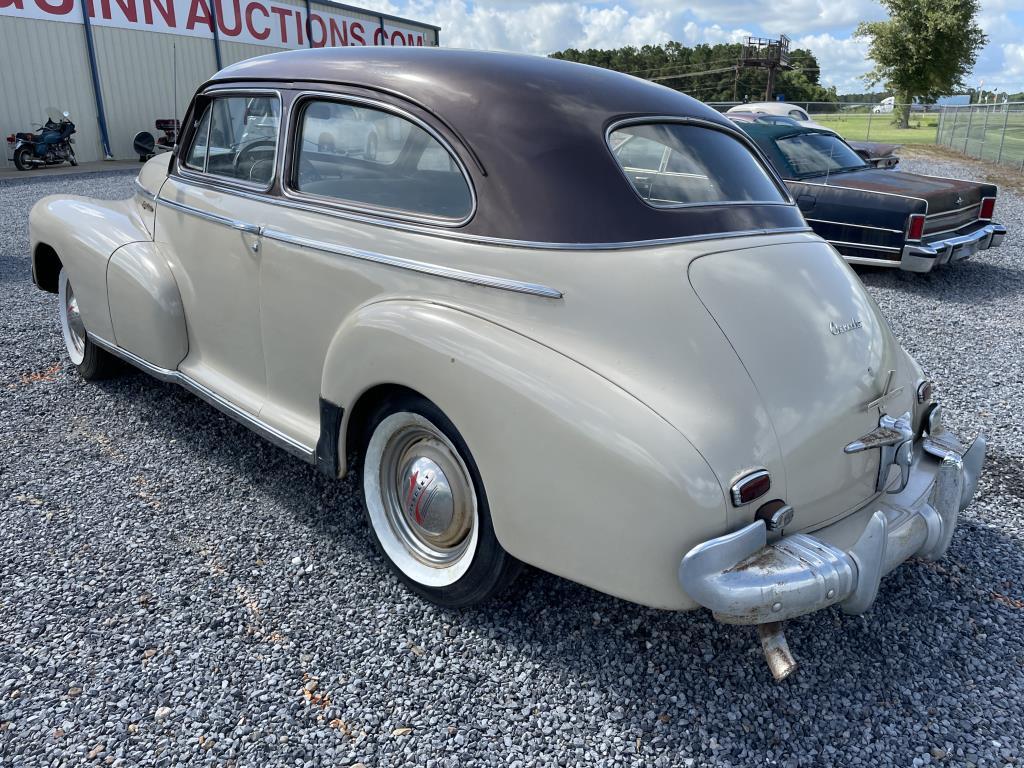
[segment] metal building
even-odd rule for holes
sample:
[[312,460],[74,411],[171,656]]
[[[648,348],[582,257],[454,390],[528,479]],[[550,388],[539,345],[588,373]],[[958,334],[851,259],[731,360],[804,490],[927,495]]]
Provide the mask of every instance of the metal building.
[[[136,133],[144,130],[153,133],[155,120],[182,116],[193,91],[218,69],[244,59],[289,48],[359,45],[438,45],[439,27],[329,1],[313,0],[0,0],[0,137],[38,127],[45,120],[48,107],[69,112],[76,125],[75,150],[80,163],[108,158],[129,159],[136,156],[131,143]],[[5,150],[0,167],[11,164]]]

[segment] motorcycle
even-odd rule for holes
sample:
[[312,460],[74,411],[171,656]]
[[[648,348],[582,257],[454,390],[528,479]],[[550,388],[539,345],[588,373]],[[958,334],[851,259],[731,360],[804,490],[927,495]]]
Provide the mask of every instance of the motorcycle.
[[74,139],[70,137],[77,131],[66,110],[58,118],[54,119],[55,110],[50,110],[46,123],[37,129],[37,133],[19,132],[7,137],[8,144],[13,147],[13,159],[17,170],[26,170],[36,167],[57,165],[67,162],[76,167],[78,163],[72,146]]

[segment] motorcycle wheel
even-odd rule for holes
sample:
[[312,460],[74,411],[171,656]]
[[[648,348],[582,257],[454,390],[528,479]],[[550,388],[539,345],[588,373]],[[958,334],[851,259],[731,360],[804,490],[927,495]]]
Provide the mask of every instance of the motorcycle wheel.
[[28,161],[28,159],[32,153],[32,149],[26,146],[22,146],[16,151],[14,157],[14,163],[16,168],[20,171],[26,171],[33,167],[33,164]]
[[76,167],[78,163],[73,149],[69,149],[68,154],[68,160],[71,166]]

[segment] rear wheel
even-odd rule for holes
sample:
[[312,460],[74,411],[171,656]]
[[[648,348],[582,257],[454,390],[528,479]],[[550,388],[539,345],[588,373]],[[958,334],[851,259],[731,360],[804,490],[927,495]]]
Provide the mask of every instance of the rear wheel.
[[22,146],[15,151],[14,158],[14,163],[17,169],[21,171],[29,170],[33,165],[30,161],[32,154],[31,148],[27,146]]
[[119,360],[98,346],[89,339],[80,311],[77,298],[65,272],[62,268],[59,277],[60,318],[63,337],[69,357],[84,380],[93,380],[107,378],[119,372],[121,368]]
[[449,607],[465,607],[483,602],[508,587],[522,566],[502,548],[496,539],[482,482],[469,450],[453,424],[434,404],[421,397],[409,395],[384,404],[370,419],[366,447],[360,464],[364,505],[375,543],[401,581],[415,593],[434,603]]

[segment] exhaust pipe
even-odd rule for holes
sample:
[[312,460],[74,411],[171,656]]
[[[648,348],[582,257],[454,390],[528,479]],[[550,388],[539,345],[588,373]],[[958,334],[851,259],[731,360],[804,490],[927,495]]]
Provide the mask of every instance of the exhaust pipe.
[[796,670],[798,665],[789,648],[785,637],[782,621],[756,625],[766,662],[776,682],[781,682]]

